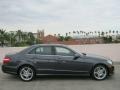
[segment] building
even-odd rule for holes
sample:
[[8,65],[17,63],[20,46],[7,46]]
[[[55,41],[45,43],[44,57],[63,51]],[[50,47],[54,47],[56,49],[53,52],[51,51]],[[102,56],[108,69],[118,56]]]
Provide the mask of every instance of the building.
[[42,43],[47,44],[51,43],[54,44],[52,43],[57,44],[62,44],[71,45],[75,45],[88,44],[98,44],[99,42],[99,44],[104,42],[102,38],[95,38],[97,37],[93,38],[92,37],[90,38],[77,38],[71,39],[67,41],[61,41],[57,38],[59,37],[55,35],[53,36],[54,35],[49,35],[45,36],[44,30],[39,31],[38,29],[37,33],[37,37]]

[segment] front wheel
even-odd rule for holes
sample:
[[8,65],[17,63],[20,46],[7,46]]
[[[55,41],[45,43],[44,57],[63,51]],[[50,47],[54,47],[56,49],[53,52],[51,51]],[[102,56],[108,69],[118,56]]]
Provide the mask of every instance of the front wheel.
[[25,66],[21,67],[21,69],[19,71],[19,77],[24,81],[31,81],[35,76],[35,72],[33,68],[29,66]]
[[97,80],[102,80],[106,79],[108,75],[108,71],[107,68],[103,65],[98,65],[94,67],[92,74],[93,78]]

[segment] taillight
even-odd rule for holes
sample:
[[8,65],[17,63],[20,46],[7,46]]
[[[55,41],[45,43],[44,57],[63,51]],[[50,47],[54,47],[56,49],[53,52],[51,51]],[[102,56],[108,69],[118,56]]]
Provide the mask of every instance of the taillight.
[[3,64],[6,64],[10,62],[11,60],[11,58],[9,57],[5,57],[3,60]]

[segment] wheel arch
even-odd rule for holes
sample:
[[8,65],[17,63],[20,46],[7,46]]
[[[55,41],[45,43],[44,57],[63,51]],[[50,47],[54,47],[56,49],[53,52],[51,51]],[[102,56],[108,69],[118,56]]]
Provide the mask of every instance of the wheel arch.
[[90,76],[91,75],[95,67],[99,65],[103,65],[107,70],[108,76],[109,74],[109,70],[107,65],[103,63],[96,63],[98,64],[94,64],[90,72]]
[[17,74],[19,74],[19,71],[22,67],[27,66],[31,67],[35,72],[36,74],[36,70],[34,66],[30,64],[24,64],[20,65],[17,69]]

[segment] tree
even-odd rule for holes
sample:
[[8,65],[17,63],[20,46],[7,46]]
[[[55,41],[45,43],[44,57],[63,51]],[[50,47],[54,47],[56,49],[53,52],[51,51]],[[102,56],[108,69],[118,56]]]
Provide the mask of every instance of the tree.
[[5,45],[5,41],[7,41],[8,40],[6,31],[2,29],[0,29],[0,43],[2,47]]
[[73,35],[74,34],[77,32],[73,31]]
[[28,37],[28,33],[26,32],[22,32],[22,39],[25,43],[27,41]]
[[71,36],[71,32],[69,32],[69,36]]
[[98,31],[98,34],[100,38],[100,31]]
[[118,34],[119,33],[117,29],[116,34]]
[[108,32],[105,32],[106,36],[108,35]]
[[8,35],[9,38],[9,42],[10,46],[15,46],[16,40],[16,36],[15,32],[11,31],[10,31]]
[[101,31],[101,35],[103,38],[105,33],[103,31],[102,33]]
[[63,40],[67,41],[73,38],[69,36],[63,38],[65,39]]
[[23,41],[22,40],[22,31],[20,30],[18,30],[16,34],[17,40],[19,42]]
[[32,32],[29,32],[27,36],[28,37],[27,42],[28,45],[33,45],[35,42],[35,38]]
[[78,35],[79,33],[79,31],[75,31],[77,32]]
[[109,34],[111,34],[111,30],[109,30]]
[[95,37],[97,33],[97,32],[98,31],[94,31]]
[[104,43],[112,43],[112,37],[110,36],[108,37],[103,37]]
[[60,32],[58,35],[59,38],[60,34]]
[[59,36],[58,39],[60,41],[64,41],[64,36]]
[[113,29],[112,33],[114,34],[115,32]]
[[68,33],[66,33],[66,36],[68,36]]

